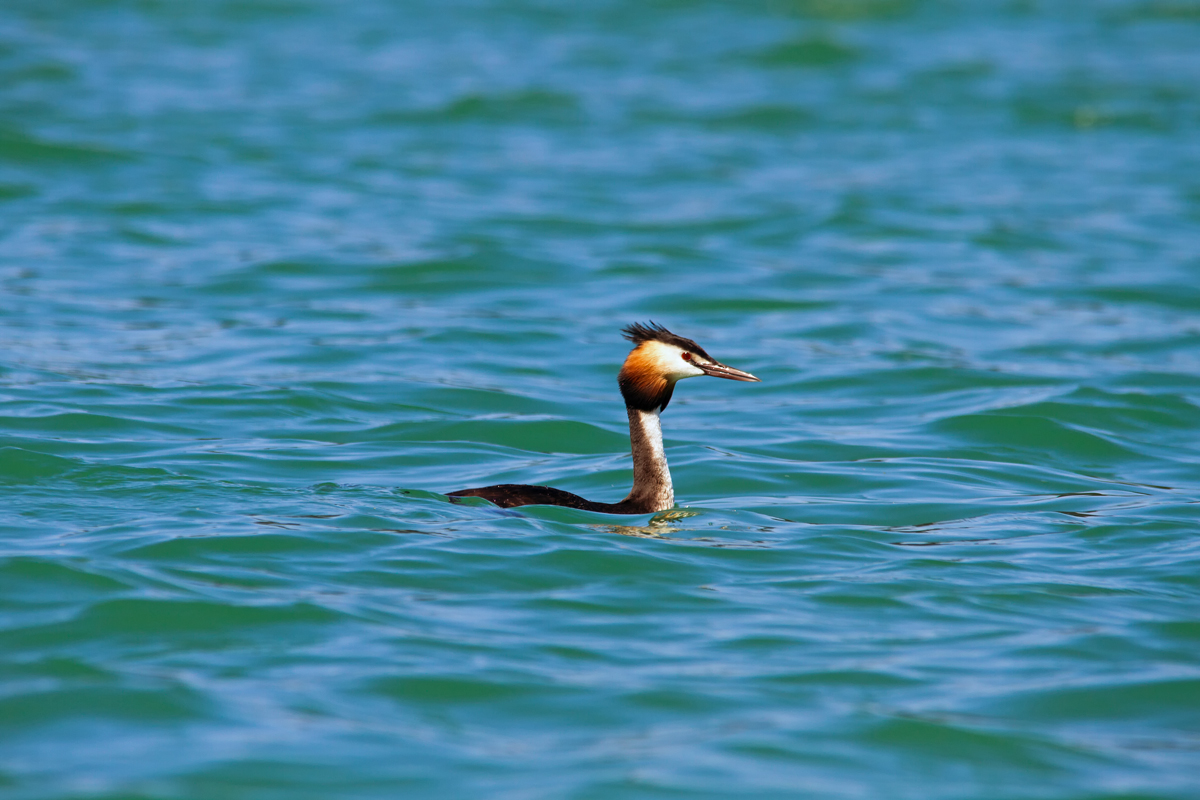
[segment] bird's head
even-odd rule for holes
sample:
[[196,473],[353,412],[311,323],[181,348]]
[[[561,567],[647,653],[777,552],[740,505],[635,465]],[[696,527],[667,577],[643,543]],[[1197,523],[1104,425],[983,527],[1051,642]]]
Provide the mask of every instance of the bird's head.
[[663,327],[652,322],[647,325],[636,323],[623,328],[623,336],[635,344],[620,372],[618,382],[627,406],[645,411],[658,411],[665,409],[671,398],[675,383],[681,379],[706,375],[740,381],[759,382],[758,377],[725,365],[712,358],[694,341],[674,334]]

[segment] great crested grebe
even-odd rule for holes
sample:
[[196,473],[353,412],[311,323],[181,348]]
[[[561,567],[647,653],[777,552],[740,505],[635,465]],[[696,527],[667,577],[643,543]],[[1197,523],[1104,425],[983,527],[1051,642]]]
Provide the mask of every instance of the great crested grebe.
[[662,511],[674,507],[674,492],[664,450],[659,416],[671,399],[676,382],[682,379],[706,375],[739,381],[760,382],[757,377],[717,362],[694,341],[676,335],[652,322],[648,325],[636,323],[622,329],[623,336],[635,345],[626,359],[618,376],[618,383],[626,404],[629,422],[634,474],[633,486],[628,496],[616,503],[593,502],[572,493],[545,486],[506,484],[450,492],[449,497],[479,497],[505,508],[528,505],[553,505],[617,514],[636,514]]

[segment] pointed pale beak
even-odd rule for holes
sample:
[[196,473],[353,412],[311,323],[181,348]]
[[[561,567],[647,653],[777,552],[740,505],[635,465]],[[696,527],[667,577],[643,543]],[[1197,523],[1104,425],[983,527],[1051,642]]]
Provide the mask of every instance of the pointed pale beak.
[[709,364],[695,363],[696,366],[710,376],[746,382],[761,382],[761,380],[751,374],[725,365],[718,362],[714,362]]

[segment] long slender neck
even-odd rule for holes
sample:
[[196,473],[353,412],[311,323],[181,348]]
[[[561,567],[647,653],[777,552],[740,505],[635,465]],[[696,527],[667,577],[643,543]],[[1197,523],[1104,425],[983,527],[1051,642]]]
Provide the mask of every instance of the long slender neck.
[[659,410],[643,411],[627,406],[634,474],[632,492],[620,503],[649,513],[669,509],[674,506],[674,496],[672,482],[663,446]]

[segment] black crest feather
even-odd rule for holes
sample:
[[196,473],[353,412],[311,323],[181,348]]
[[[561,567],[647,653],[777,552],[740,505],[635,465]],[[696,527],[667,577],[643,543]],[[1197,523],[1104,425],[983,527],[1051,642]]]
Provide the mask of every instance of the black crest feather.
[[626,326],[622,331],[623,337],[639,346],[647,341],[658,341],[676,346],[700,356],[710,361],[714,360],[695,341],[674,334],[661,325],[650,320],[649,324],[635,323]]

